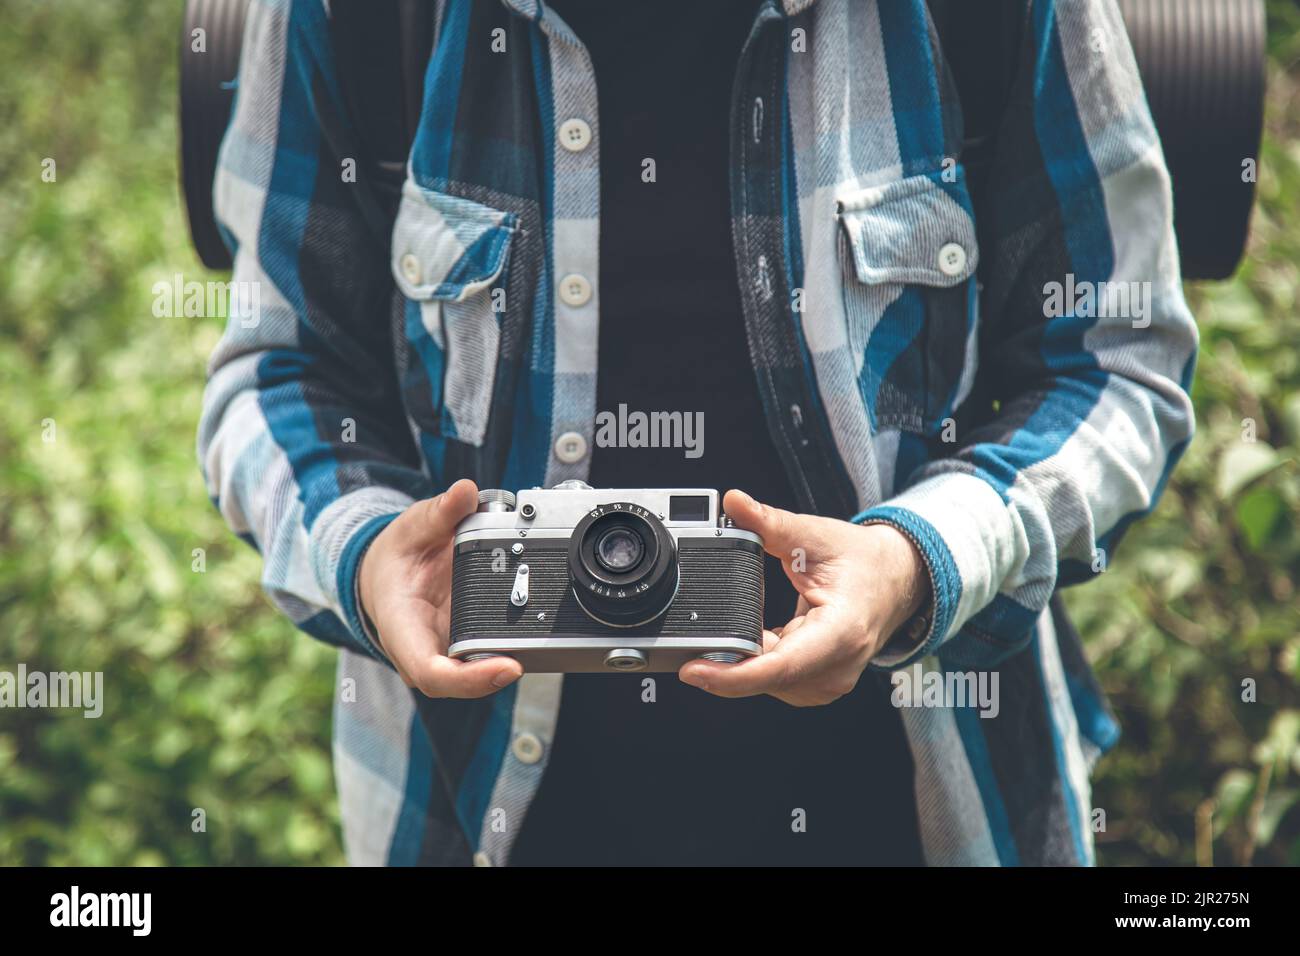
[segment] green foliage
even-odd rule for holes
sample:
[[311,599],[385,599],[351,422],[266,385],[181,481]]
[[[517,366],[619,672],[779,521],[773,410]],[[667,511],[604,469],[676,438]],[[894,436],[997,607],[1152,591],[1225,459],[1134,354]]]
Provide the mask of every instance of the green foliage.
[[1101,579],[1067,593],[1067,601],[1125,731],[1119,747],[1098,765],[1093,804],[1107,811],[1107,831],[1097,835],[1100,863],[1111,864],[1214,862],[1300,864],[1300,740],[1300,600],[1296,593],[1300,545],[1295,519],[1300,503],[1300,110],[1300,5],[1284,1],[1269,6],[1273,65],[1252,244],[1243,267],[1231,282],[1188,288],[1202,336],[1194,389],[1199,431],[1153,516],[1134,526]]
[[[189,246],[175,181],[175,86],[180,4],[145,0],[5,0],[0,48],[0,382],[0,669],[104,671],[106,707],[98,721],[55,710],[0,710],[0,863],[108,864],[337,863],[342,858],[328,754],[333,652],[300,635],[271,609],[258,588],[259,558],[230,535],[208,500],[192,454],[205,361],[220,331],[220,319],[157,319],[151,312],[154,282],[203,276]],[[1261,201],[1250,258],[1233,282],[1189,290],[1204,340],[1194,388],[1200,431],[1154,515],[1133,529],[1098,582],[1070,591],[1069,602],[1126,731],[1123,741],[1100,765],[1093,803],[1106,811],[1107,831],[1098,835],[1102,863],[1195,862],[1212,846],[1214,862],[1300,863],[1300,620],[1295,589],[1300,547],[1295,518],[1300,500],[1300,266],[1300,6],[1274,0],[1269,131],[1260,166]],[[45,157],[57,161],[57,183],[40,180]],[[192,832],[193,809],[206,812],[206,832]],[[193,571],[195,549],[204,549],[206,572]],[[1253,681],[1255,702],[1241,699],[1246,679]]]
[[[99,720],[54,710],[0,710],[0,863],[102,864],[335,863],[342,859],[328,749],[334,653],[300,634],[274,612],[260,592],[258,555],[231,535],[210,503],[196,465],[194,446],[205,363],[223,324],[220,319],[154,318],[154,282],[204,276],[190,248],[176,183],[175,97],[181,6],[141,0],[7,0],[0,40],[0,246],[0,492],[0,669],[104,671],[105,706]],[[56,160],[56,183],[40,179],[45,157]],[[206,833],[191,829],[196,807],[206,813]],[[206,573],[192,571],[195,548],[205,551]]]

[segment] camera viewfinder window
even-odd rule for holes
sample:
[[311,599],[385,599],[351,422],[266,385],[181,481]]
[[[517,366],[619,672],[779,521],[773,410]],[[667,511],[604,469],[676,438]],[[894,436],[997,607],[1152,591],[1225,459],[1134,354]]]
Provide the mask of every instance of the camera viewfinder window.
[[707,521],[709,517],[709,500],[707,496],[671,496],[670,501],[670,521]]

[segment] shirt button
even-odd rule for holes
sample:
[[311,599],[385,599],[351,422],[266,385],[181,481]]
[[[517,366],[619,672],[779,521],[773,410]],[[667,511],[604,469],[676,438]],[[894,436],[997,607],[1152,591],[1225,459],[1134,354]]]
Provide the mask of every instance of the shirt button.
[[477,867],[490,867],[493,865],[490,857],[484,852],[480,851],[473,854],[473,865]]
[[958,243],[948,243],[942,247],[939,253],[939,260],[938,265],[941,272],[946,276],[953,277],[960,275],[964,271],[967,261],[967,254],[964,248]]
[[570,274],[561,279],[559,288],[560,298],[565,304],[574,307],[579,307],[584,305],[590,300],[592,291],[590,282],[583,276],[578,274]]
[[579,118],[572,118],[563,122],[559,131],[560,144],[566,149],[572,152],[579,152],[585,149],[591,142],[591,129],[587,122]]
[[403,276],[413,285],[419,285],[422,275],[421,265],[418,258],[413,253],[408,253],[403,255],[400,261],[400,266]]
[[543,746],[539,738],[531,733],[522,733],[515,738],[512,745],[514,756],[522,763],[531,765],[536,763],[541,759],[543,752]]
[[581,433],[571,431],[564,433],[557,438],[554,447],[556,457],[565,464],[573,464],[579,462],[587,455],[587,441]]

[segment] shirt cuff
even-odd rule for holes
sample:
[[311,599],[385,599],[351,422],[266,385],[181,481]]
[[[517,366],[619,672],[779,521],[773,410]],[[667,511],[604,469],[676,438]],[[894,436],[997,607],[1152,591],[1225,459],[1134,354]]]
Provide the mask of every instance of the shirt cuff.
[[927,595],[925,602],[903,625],[896,630],[873,660],[880,668],[888,669],[909,658],[915,650],[921,647],[930,636],[933,622],[933,598]]
[[390,662],[381,645],[373,624],[363,609],[359,589],[359,569],[364,555],[379,533],[399,516],[400,512],[372,517],[357,530],[350,540],[338,569],[340,603],[343,618],[353,636],[367,653],[384,663]]
[[362,621],[357,588],[357,574],[364,554],[379,533],[415,500],[395,489],[371,487],[351,492],[327,506],[317,518],[310,534],[315,576],[335,612],[346,627],[355,649],[385,663],[389,660],[379,648],[377,637]]
[[913,645],[891,641],[872,664],[889,670],[903,667],[932,654],[958,633],[967,620],[993,599],[1003,582],[1022,559],[1027,547],[1011,507],[987,481],[966,472],[947,472],[928,478],[884,503],[853,517],[854,524],[888,524],[909,538],[925,562],[931,585],[930,623],[923,636]]

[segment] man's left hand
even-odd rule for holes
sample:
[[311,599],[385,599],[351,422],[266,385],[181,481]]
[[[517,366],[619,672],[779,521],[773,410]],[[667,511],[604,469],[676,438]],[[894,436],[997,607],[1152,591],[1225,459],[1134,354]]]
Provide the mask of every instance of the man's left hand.
[[800,596],[794,619],[779,629],[764,632],[764,654],[730,666],[696,659],[683,666],[678,676],[686,683],[722,697],[735,698],[766,693],[797,707],[827,704],[852,691],[864,669],[892,635],[928,601],[930,586],[927,569],[911,541],[898,530],[883,524],[860,526],[846,521],[793,513],[764,505],[734,489],[724,499],[725,511],[736,527],[760,534],[766,551],[778,558]]

